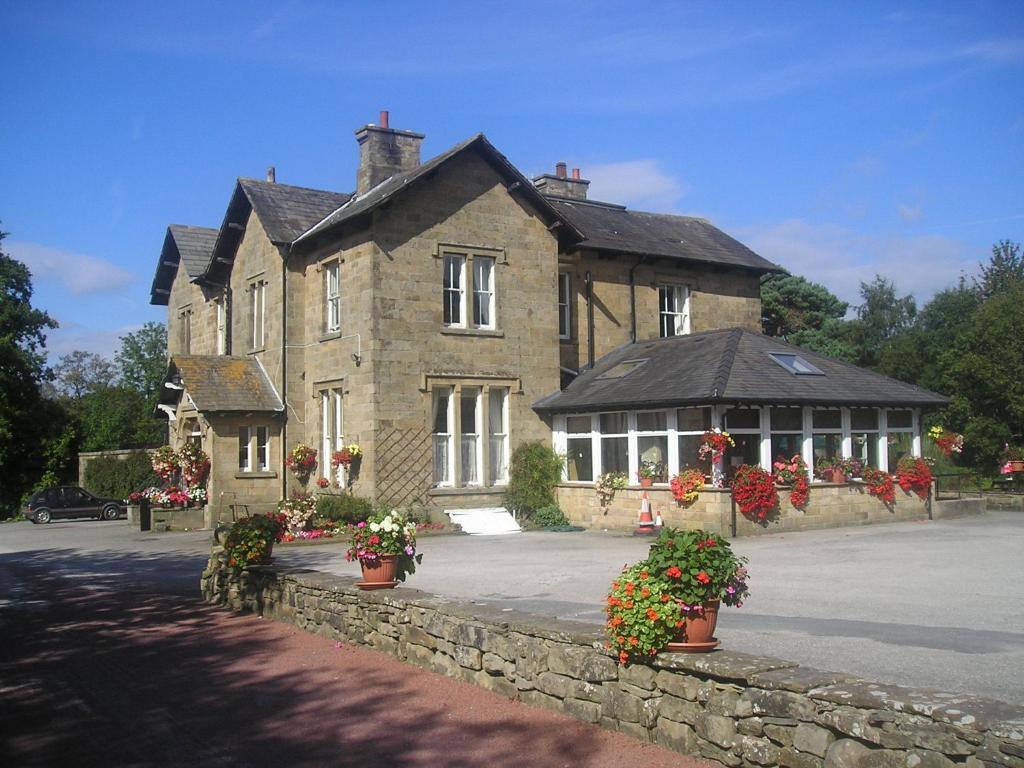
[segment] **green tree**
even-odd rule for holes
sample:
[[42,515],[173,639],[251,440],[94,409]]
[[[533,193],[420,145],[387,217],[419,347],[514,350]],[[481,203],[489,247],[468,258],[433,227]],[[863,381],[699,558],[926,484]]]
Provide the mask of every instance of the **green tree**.
[[122,386],[102,386],[86,394],[74,404],[82,435],[80,451],[104,451],[161,444],[165,435],[165,424],[154,416],[150,401],[136,390]]
[[1024,433],[1024,284],[997,294],[982,303],[972,315],[968,324],[939,355],[939,365],[943,373],[941,390],[952,396],[953,402],[948,414],[957,420],[965,435],[964,459],[980,468],[993,471],[998,452],[1009,437]]
[[53,368],[54,379],[52,388],[56,395],[76,400],[95,390],[116,382],[118,377],[114,364],[109,360],[95,353],[77,350],[61,356],[58,363]]
[[974,279],[974,287],[983,300],[990,298],[1000,293],[1024,284],[1024,258],[1021,253],[1021,246],[1004,239],[992,247],[992,255],[988,264],[979,263],[980,279]]
[[846,331],[851,342],[856,351],[856,364],[876,368],[885,348],[892,340],[912,327],[917,313],[915,300],[910,294],[898,298],[894,283],[877,274],[871,283],[860,283],[860,294],[863,303],[856,308],[856,319],[851,322]]
[[838,298],[822,285],[811,282],[802,277],[783,273],[773,273],[761,278],[762,325],[764,333],[771,336],[789,338],[792,334],[807,331],[819,331],[830,321],[842,319],[850,306]]
[[0,465],[3,475],[0,479],[0,515],[8,514],[17,507],[23,493],[30,489],[41,475],[46,441],[54,426],[45,420],[40,385],[48,376],[44,360],[45,332],[58,324],[45,313],[32,307],[31,275],[26,266],[3,252],[2,245],[6,233],[0,232]]
[[162,323],[148,322],[139,330],[120,337],[121,346],[115,356],[115,360],[120,371],[122,383],[129,388],[138,392],[155,405],[156,400],[162,381],[167,369],[167,339],[166,328]]
[[505,505],[527,520],[539,509],[556,504],[554,492],[556,486],[562,479],[563,459],[547,445],[539,442],[521,444],[512,454],[509,471],[509,480],[505,497]]

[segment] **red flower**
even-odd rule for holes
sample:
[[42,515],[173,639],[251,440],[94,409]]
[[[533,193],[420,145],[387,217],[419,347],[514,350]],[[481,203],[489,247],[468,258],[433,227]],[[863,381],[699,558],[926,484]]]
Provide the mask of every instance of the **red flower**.
[[671,578],[676,579],[681,578],[682,573],[680,569],[676,566],[670,566],[666,571],[666,575]]
[[646,613],[648,618],[653,622],[659,618],[659,614],[652,608],[648,608]]
[[710,582],[710,578],[706,572],[701,571],[696,575],[696,579],[702,584],[707,584]]

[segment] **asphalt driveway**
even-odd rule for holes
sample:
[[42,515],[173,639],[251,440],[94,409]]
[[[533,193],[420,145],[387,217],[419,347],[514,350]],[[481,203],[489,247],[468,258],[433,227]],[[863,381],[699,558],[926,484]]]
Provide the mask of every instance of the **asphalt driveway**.
[[[903,523],[737,539],[733,549],[750,559],[752,595],[743,608],[724,610],[717,635],[725,646],[735,650],[779,656],[819,668],[846,671],[877,681],[971,693],[1024,705],[1024,600],[1019,587],[1024,571],[1024,513],[992,512],[982,516],[917,523]],[[590,531],[566,534],[532,533],[501,537],[446,536],[423,538],[420,548],[426,559],[408,584],[425,591],[513,610],[601,623],[600,606],[607,586],[622,565],[645,555],[647,541],[619,534]],[[168,584],[197,585],[210,534],[141,534],[120,523],[71,522],[43,527],[20,524],[0,525],[0,554],[18,552],[18,557],[43,558],[65,574],[85,579],[74,553],[92,551],[89,563],[128,582],[158,578]],[[280,563],[357,576],[358,566],[343,559],[343,544],[277,547],[274,552]]]

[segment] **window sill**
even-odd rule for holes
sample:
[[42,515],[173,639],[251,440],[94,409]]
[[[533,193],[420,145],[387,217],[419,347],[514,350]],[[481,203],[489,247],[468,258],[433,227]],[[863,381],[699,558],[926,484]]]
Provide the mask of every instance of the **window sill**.
[[246,471],[236,471],[234,475],[235,479],[272,479],[277,477],[277,472],[275,471],[252,472]]
[[503,338],[505,333],[501,330],[495,329],[468,328],[443,326],[440,331],[442,335],[488,337]]
[[322,333],[318,338],[318,342],[323,342],[339,338],[342,336],[342,331],[340,330]]
[[503,495],[506,490],[506,486],[496,486],[438,487],[431,488],[428,492],[428,496],[454,496],[477,495]]

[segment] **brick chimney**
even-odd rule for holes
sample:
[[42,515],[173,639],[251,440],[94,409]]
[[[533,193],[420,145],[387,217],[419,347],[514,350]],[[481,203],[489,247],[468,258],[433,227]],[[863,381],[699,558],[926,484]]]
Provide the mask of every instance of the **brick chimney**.
[[390,176],[411,170],[420,165],[420,149],[424,134],[389,128],[389,111],[381,110],[379,125],[368,124],[357,130],[355,135],[360,147],[360,160],[357,176],[356,195],[362,195]]
[[533,178],[533,182],[537,189],[543,194],[572,199],[587,199],[587,191],[590,181],[581,178],[579,168],[573,168],[571,177],[567,177],[565,162],[557,162],[555,168],[555,174],[544,174]]

